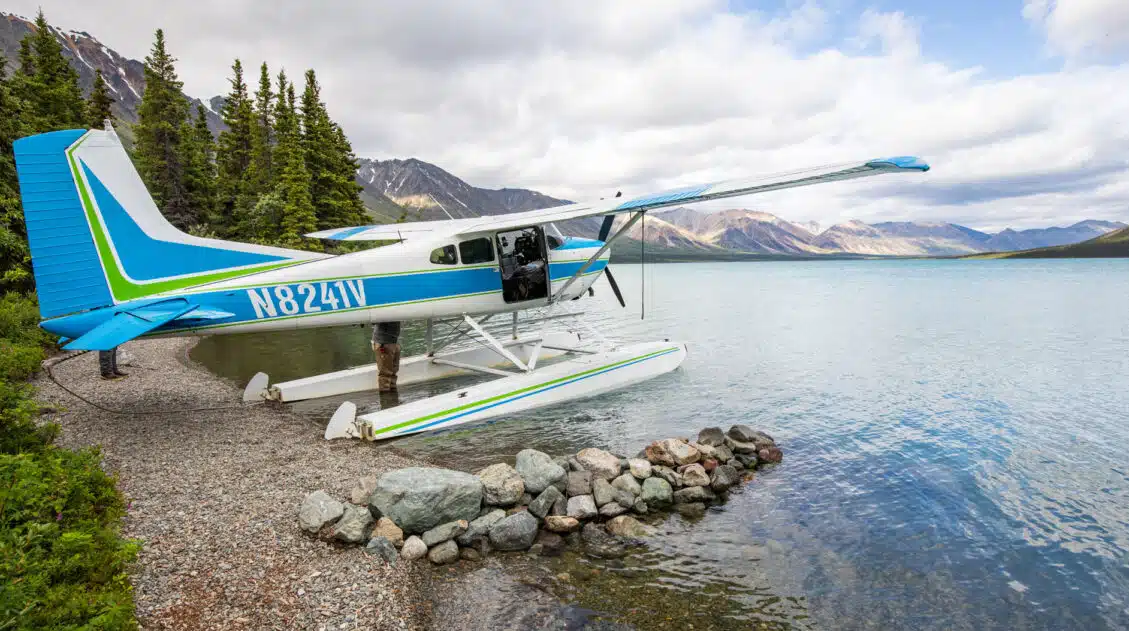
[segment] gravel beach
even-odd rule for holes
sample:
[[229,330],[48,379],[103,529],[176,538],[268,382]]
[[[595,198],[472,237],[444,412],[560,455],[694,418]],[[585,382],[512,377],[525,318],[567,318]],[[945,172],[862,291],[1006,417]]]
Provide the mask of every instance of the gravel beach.
[[40,402],[55,409],[43,417],[62,426],[61,444],[70,447],[101,445],[107,467],[120,474],[120,487],[130,504],[124,534],[144,541],[133,576],[138,618],[144,629],[426,629],[430,618],[427,569],[420,564],[401,563],[392,568],[358,548],[324,543],[300,531],[295,514],[305,494],[320,488],[337,497],[347,497],[357,478],[417,464],[389,449],[357,441],[323,441],[322,425],[267,405],[240,408],[240,390],[191,362],[186,353],[196,340],[175,338],[131,342],[123,347],[129,378],[111,382],[99,379],[96,352],[82,355],[52,368],[58,381],[108,409],[154,411],[223,406],[233,409],[135,416],[111,414],[78,401],[41,374],[37,379]]

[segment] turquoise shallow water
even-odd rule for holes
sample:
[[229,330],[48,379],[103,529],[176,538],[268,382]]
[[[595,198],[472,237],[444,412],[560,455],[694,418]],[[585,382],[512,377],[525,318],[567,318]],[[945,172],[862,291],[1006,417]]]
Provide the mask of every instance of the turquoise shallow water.
[[[677,595],[717,589],[748,610],[745,620],[765,620],[802,628],[1035,629],[1129,629],[1129,260],[1062,261],[881,261],[691,264],[614,267],[632,308],[620,310],[601,280],[596,317],[606,329],[627,337],[672,337],[689,342],[690,354],[682,369],[633,389],[470,430],[403,439],[395,447],[467,470],[530,447],[560,454],[593,444],[632,454],[652,439],[742,422],[771,432],[785,451],[785,462],[734,495],[725,508],[692,525],[675,516],[663,526],[670,534],[637,562],[658,572],[652,587]],[[199,345],[194,356],[237,379],[261,369],[303,374],[368,361],[364,329],[290,335],[217,339]],[[639,321],[639,283],[646,276],[648,318]]]

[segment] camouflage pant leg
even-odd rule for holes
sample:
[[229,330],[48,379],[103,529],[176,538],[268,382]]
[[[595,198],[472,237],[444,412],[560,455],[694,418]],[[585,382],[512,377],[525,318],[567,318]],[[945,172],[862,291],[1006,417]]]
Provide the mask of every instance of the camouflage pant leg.
[[378,371],[378,390],[384,392],[395,390],[397,386],[397,373],[399,368],[400,352],[400,344],[373,345]]

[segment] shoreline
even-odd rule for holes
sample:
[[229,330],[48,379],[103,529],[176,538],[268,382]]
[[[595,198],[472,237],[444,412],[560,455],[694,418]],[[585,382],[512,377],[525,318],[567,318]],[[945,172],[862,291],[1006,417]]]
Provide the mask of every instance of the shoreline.
[[[241,390],[192,361],[187,354],[199,338],[136,340],[121,347],[129,378],[105,382],[98,377],[96,353],[88,353],[52,367],[55,378],[80,395],[108,408],[135,411],[175,410],[152,415],[117,415],[94,408],[66,393],[41,372],[34,378],[39,404],[49,408],[42,420],[60,424],[59,445],[70,448],[100,445],[106,467],[119,476],[118,485],[129,506],[121,534],[144,542],[132,575],[138,621],[143,629],[243,628],[426,629],[431,621],[428,572],[412,564],[389,566],[361,550],[322,542],[302,533],[293,516],[306,493],[318,487],[345,496],[358,478],[421,463],[361,441],[324,441],[321,428],[303,417],[269,405],[240,407]],[[227,406],[232,408],[189,412],[178,410]]]

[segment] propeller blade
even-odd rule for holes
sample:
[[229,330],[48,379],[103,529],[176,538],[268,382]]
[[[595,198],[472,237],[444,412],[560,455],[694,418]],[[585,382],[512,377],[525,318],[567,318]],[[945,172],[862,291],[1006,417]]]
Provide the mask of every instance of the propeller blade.
[[612,289],[615,295],[622,307],[626,308],[626,303],[616,282],[613,275],[611,274],[610,269],[606,267],[604,270],[604,274],[607,278]]
[[598,239],[600,241],[606,241],[615,220],[615,215],[606,215],[600,229]]

